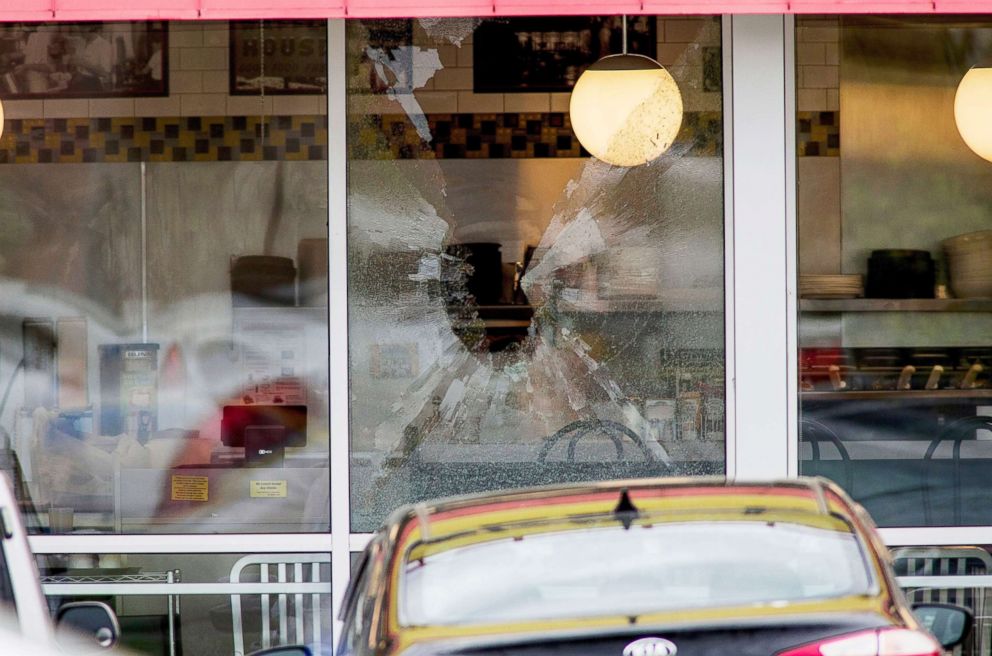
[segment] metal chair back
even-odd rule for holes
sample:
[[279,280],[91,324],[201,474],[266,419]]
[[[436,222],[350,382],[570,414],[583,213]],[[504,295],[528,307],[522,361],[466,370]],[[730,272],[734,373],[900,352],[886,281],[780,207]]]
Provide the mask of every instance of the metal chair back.
[[[897,576],[951,576],[984,575],[992,573],[992,556],[986,550],[976,547],[903,547],[892,550],[893,564]],[[911,603],[947,603],[968,607],[974,613],[975,621],[972,639],[965,646],[955,649],[954,654],[964,656],[987,656],[992,648],[992,617],[989,613],[989,598],[988,589],[983,587],[961,587],[957,588],[907,588],[906,593]]]
[[[232,568],[229,580],[233,583],[253,582],[285,584],[290,591],[258,594],[231,594],[232,624],[235,656],[242,656],[253,651],[279,645],[307,644],[316,655],[324,653],[325,632],[330,630],[330,556],[323,554],[255,554],[240,558]],[[317,583],[328,582],[328,594],[291,592],[293,583]],[[249,630],[248,613],[258,610],[260,614],[256,639],[254,629]],[[243,597],[259,598],[259,608],[255,609],[253,604],[243,603]]]

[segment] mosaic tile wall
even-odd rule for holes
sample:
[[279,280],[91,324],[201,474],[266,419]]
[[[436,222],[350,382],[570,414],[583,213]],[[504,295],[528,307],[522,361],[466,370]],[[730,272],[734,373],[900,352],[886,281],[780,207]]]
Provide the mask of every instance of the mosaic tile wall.
[[797,112],[797,148],[799,156],[815,157],[820,156],[838,157],[840,153],[840,115],[838,111],[820,111],[816,112]]
[[[572,130],[567,112],[483,114],[482,113],[430,114],[426,116],[433,140],[428,142],[422,139],[407,116],[401,114],[367,115],[350,126],[350,155],[357,159],[413,159],[589,157],[588,152],[581,147]],[[685,115],[678,140],[691,142],[690,156],[719,156],[722,152],[722,120],[719,112],[690,112]]]
[[7,121],[3,136],[0,140],[0,163],[141,162],[324,160],[327,156],[327,124],[325,116],[275,116],[266,118],[237,116],[219,117],[199,117],[32,119],[16,119]]

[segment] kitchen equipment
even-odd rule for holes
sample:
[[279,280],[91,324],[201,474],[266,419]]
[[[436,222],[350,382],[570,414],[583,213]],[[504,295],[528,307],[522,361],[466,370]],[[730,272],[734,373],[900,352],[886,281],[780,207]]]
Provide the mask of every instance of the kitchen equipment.
[[677,403],[675,399],[651,399],[645,401],[644,410],[644,416],[647,423],[647,432],[650,437],[658,442],[674,440]]
[[799,279],[799,293],[801,298],[819,298],[823,299],[836,298],[858,298],[864,296],[864,277],[859,274],[800,274]]
[[477,305],[492,305],[499,304],[503,285],[501,246],[499,243],[471,242],[449,245],[446,253],[464,261],[470,268],[467,274],[465,284],[469,293],[474,297]]
[[911,389],[911,381],[913,376],[916,372],[916,368],[912,365],[905,365],[900,373],[896,388],[898,390],[907,390]]
[[801,385],[805,391],[823,391],[828,390],[839,391],[850,386],[846,379],[855,371],[856,365],[853,353],[847,350],[839,348],[804,348],[800,353]]
[[941,347],[898,348],[870,347],[849,349],[835,348],[803,348],[800,353],[801,388],[804,392],[849,391],[928,391],[959,389],[987,389],[992,386],[992,347]]
[[303,307],[326,307],[328,303],[328,240],[324,238],[309,238],[300,240],[297,251],[297,259],[299,272],[298,289],[298,297],[299,305]]
[[866,296],[872,298],[933,298],[936,279],[935,263],[928,251],[903,249],[873,250],[869,259],[866,289]]
[[969,369],[962,380],[960,387],[963,389],[971,389],[975,388],[977,379],[984,369],[983,365],[975,362]]
[[24,371],[24,408],[32,410],[38,407],[52,408],[55,402],[56,338],[53,322],[49,319],[39,318],[25,318],[22,323],[23,365]]
[[517,282],[518,268],[519,264],[515,262],[502,263],[501,272],[502,276],[501,281],[502,285],[500,299],[500,304],[509,304],[513,303]]
[[947,258],[951,289],[957,297],[963,298],[982,297],[992,297],[992,229],[959,235],[943,241],[943,245]]
[[941,365],[935,365],[930,374],[925,385],[925,390],[935,390],[939,388],[940,379],[944,371],[944,367]]
[[844,389],[847,387],[847,383],[842,379],[840,366],[836,365],[830,365],[828,368],[828,376],[834,391],[839,391]]
[[100,368],[100,430],[103,435],[118,435],[126,432],[144,442],[158,427],[158,357],[159,345],[151,343],[135,343],[131,344],[108,344],[99,346]]
[[304,447],[307,443],[307,405],[239,405],[237,406],[224,406],[221,424],[221,439],[225,446],[245,448],[245,462],[252,467],[283,467],[285,447]]
[[231,268],[231,282],[232,302],[235,307],[246,306],[284,306],[291,307],[295,305],[296,268],[291,258],[263,255],[249,255],[235,258]]
[[88,365],[87,347],[88,341],[87,319],[83,317],[72,318],[59,318],[56,324],[57,346],[57,386],[58,407],[62,409],[79,408],[85,407],[89,404],[87,375]]

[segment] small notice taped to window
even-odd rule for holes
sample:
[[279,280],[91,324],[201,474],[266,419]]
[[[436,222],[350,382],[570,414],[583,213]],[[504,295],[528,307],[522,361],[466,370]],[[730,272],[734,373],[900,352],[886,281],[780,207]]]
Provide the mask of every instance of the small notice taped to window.
[[288,494],[287,481],[283,480],[252,480],[250,483],[250,498],[287,498]]
[[174,475],[171,480],[171,499],[174,501],[199,501],[204,502],[208,501],[209,481],[208,477],[202,476]]

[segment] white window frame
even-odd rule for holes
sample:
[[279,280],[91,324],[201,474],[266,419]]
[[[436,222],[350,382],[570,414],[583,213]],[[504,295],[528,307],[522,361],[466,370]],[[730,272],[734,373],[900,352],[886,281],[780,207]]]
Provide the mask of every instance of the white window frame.
[[[31,544],[36,553],[59,554],[86,553],[240,553],[246,551],[257,553],[332,553],[332,581],[331,588],[335,613],[341,602],[350,573],[350,555],[364,548],[372,534],[350,532],[350,481],[349,477],[350,439],[349,387],[339,382],[349,380],[348,359],[347,216],[347,106],[345,21],[341,19],[328,20],[328,137],[329,315],[330,443],[330,492],[331,532],[319,534],[127,535],[86,535],[32,536]],[[735,341],[734,265],[733,219],[735,208],[732,200],[734,163],[731,118],[733,106],[729,93],[724,93],[725,229],[725,330],[727,393],[726,449],[728,473],[733,474],[736,466],[738,424],[734,420],[736,390],[734,349],[740,346]],[[723,16],[724,89],[729,89],[731,79],[730,18]],[[215,585],[218,594],[226,593],[231,584],[189,584],[191,593],[203,593]],[[334,634],[335,640],[341,626],[335,619]],[[130,584],[135,591],[142,584]],[[149,588],[149,594],[159,590]]]
[[[798,475],[798,376],[797,247],[794,18],[788,15],[723,15],[722,22],[723,43],[725,223],[726,474],[742,479],[784,478]],[[350,495],[350,428],[348,350],[347,221],[347,89],[345,20],[328,20],[328,162],[330,453],[331,533],[187,535],[37,535],[29,538],[34,552],[49,554],[96,553],[332,553],[332,607],[339,608],[350,572],[350,555],[364,548],[371,534],[351,532]],[[891,546],[970,544],[992,544],[992,527],[883,528],[882,536]],[[335,640],[341,626],[334,620]]]
[[798,404],[789,353],[795,351],[795,276],[794,203],[790,203],[790,189],[794,189],[794,148],[790,149],[790,126],[794,125],[794,100],[789,92],[794,65],[788,46],[793,23],[790,15],[734,15],[724,19],[730,27],[732,70],[728,86],[733,111],[724,119],[732,128],[733,189],[728,204],[733,208],[733,286],[727,290],[733,299],[734,368],[736,442],[733,475],[740,479],[772,479],[795,475],[796,467],[791,467],[789,443],[794,440]]

